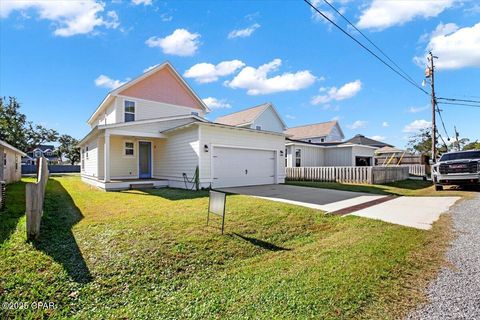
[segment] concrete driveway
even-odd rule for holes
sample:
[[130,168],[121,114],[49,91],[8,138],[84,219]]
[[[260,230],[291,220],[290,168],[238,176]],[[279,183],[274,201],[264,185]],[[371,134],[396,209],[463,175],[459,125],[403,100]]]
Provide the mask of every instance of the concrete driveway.
[[233,187],[229,188],[222,188],[219,190],[229,193],[248,195],[270,200],[298,205],[321,210],[328,212],[332,212],[380,199],[386,197],[381,195],[374,195],[366,193],[362,193],[318,188],[303,187],[290,185],[261,185],[259,186]]

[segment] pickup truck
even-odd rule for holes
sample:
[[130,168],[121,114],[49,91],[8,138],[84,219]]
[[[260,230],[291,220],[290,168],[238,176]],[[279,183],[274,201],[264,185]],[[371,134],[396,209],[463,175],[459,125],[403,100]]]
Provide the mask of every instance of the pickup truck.
[[443,185],[465,185],[469,184],[480,185],[480,150],[472,150],[468,151],[450,152],[443,154],[438,162],[432,166],[432,180],[435,186],[435,190],[438,191],[443,190]]

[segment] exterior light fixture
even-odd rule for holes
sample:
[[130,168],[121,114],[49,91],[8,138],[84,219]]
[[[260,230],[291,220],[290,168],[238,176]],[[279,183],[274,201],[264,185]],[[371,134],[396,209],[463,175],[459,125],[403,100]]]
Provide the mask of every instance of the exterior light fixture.
[[204,146],[204,152],[209,152],[209,147],[206,143]]

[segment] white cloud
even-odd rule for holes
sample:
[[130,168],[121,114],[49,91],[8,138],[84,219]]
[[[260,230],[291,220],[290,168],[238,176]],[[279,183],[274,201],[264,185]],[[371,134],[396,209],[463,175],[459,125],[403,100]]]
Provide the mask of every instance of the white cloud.
[[368,121],[358,120],[349,125],[347,125],[347,129],[348,128],[352,130],[363,128],[365,128]]
[[408,133],[415,133],[422,129],[428,128],[431,127],[431,122],[424,120],[414,120],[414,121],[404,127],[403,132]]
[[382,122],[382,127],[389,127],[389,123],[385,121],[386,122]]
[[217,81],[221,77],[226,76],[232,74],[239,69],[245,66],[245,63],[239,60],[222,61],[216,65],[209,63],[200,63],[196,64],[184,72],[184,76],[187,78],[194,78],[197,82],[202,83],[209,83]]
[[331,121],[338,121],[342,118],[340,116],[336,116],[332,118]]
[[150,47],[158,47],[162,49],[163,53],[172,55],[183,56],[193,56],[196,52],[199,46],[199,42],[200,34],[196,33],[191,33],[185,29],[176,29],[172,34],[167,36],[164,38],[155,37],[151,37],[144,42]]
[[158,66],[158,64],[156,64],[151,66],[150,66],[144,69],[143,72],[145,73]]
[[287,117],[285,118],[293,120],[296,119],[296,116],[288,114],[284,117]]
[[94,80],[96,86],[98,87],[102,87],[107,88],[112,90],[117,88],[127,82],[129,80],[125,81],[115,80],[110,78],[107,76],[102,74]]
[[368,138],[379,141],[383,141],[387,139],[386,138],[385,136],[376,135],[372,136],[371,136]]
[[316,105],[321,104],[325,104],[331,101],[339,101],[351,98],[357,94],[362,88],[362,84],[360,80],[355,80],[355,81],[347,83],[338,89],[337,87],[325,88],[324,87],[320,88],[320,92],[327,92],[323,95],[319,95],[312,97],[311,104]]
[[136,5],[138,5],[142,4],[146,6],[148,5],[152,5],[152,0],[132,0],[132,3]]
[[[311,2],[314,7],[315,7],[332,21],[335,21],[335,16],[334,12],[330,10],[326,10],[327,7],[322,0],[314,0],[312,1]],[[329,22],[320,14],[315,10],[311,7],[311,19],[315,22],[321,22],[329,24]]]
[[307,70],[300,71],[293,73],[286,73],[268,78],[268,74],[279,69],[282,63],[281,59],[274,59],[274,60],[257,68],[248,66],[244,68],[230,81],[226,81],[225,84],[231,88],[238,89],[236,88],[246,89],[248,95],[260,95],[288,91],[296,91],[307,87],[314,83],[316,77]]
[[[471,27],[460,28],[454,24],[439,25],[432,34],[424,52],[432,51],[439,59],[435,61],[435,66],[439,69],[456,69],[466,67],[480,67],[480,55],[477,53],[480,52],[480,22]],[[424,66],[426,62],[425,57],[415,57],[414,60],[419,66]]]
[[260,26],[258,23],[254,23],[254,24],[244,29],[238,29],[231,31],[228,35],[228,39],[239,38],[237,37],[243,38],[251,36],[256,29],[260,28]]
[[57,36],[67,37],[79,34],[84,34],[93,33],[97,27],[102,27],[116,29],[119,25],[118,14],[114,11],[108,11],[105,15],[100,14],[105,10],[105,4],[94,0],[72,1],[51,1],[31,0],[29,1],[2,1],[0,7],[0,18],[7,18],[11,12],[16,11],[22,12],[29,9],[36,10],[40,19],[52,21],[55,28],[54,33]]
[[364,29],[371,28],[380,30],[397,25],[402,25],[418,17],[427,18],[435,17],[445,10],[453,6],[456,0],[442,0],[434,1],[430,0],[404,1],[395,1],[373,0],[369,7],[363,10],[357,23],[357,27]]
[[222,99],[220,100],[213,97],[210,97],[202,99],[205,104],[211,109],[218,109],[225,108],[229,108],[232,106],[228,103],[227,103],[225,99]]
[[426,105],[428,106],[420,107],[413,107],[413,106],[408,109],[408,112],[413,113],[418,113],[428,109],[430,106]]

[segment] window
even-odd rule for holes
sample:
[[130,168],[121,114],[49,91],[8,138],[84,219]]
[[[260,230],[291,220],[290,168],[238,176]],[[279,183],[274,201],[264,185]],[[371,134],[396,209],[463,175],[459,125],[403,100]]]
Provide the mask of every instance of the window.
[[135,102],[126,100],[124,102],[124,118],[125,122],[130,122],[135,121]]
[[191,115],[198,116],[199,116],[199,113],[197,112],[191,112]]
[[301,149],[296,149],[295,156],[295,166],[297,167],[301,167]]
[[38,149],[35,149],[33,153],[34,157],[38,158],[42,156],[42,151]]
[[19,158],[16,154],[15,156],[15,171],[18,172],[18,158]]
[[262,130],[262,127],[258,125],[256,126],[256,130]]
[[132,142],[125,142],[125,153],[124,151],[125,156],[134,156],[134,143]]
[[87,145],[86,148],[85,154],[87,161],[89,158],[89,153],[88,155],[89,148]]
[[7,155],[4,151],[3,157],[4,156],[3,161],[4,163],[3,164],[5,168],[7,165]]
[[321,138],[320,140],[321,142],[325,142],[325,138]]

